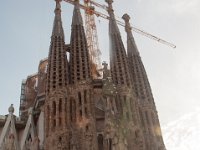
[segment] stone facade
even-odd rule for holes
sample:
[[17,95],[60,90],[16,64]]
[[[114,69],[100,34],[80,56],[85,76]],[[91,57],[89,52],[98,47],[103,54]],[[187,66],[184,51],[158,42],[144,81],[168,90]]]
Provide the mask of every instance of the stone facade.
[[13,115],[14,110],[13,106],[9,107],[9,115],[0,118],[0,150],[76,150],[165,150],[156,108],[148,79],[145,70],[132,34],[129,22],[129,17],[126,13],[123,17],[126,25],[125,29],[127,33],[127,54],[116,22],[111,0],[105,0],[108,4],[109,24],[110,50],[110,69],[108,69],[108,65],[105,61],[103,64],[103,78],[94,78],[91,68],[91,63],[81,14],[78,0],[74,1],[74,10],[72,20],[70,45],[65,43],[65,35],[62,25],[60,0],[56,0],[55,16],[48,58],[40,61],[37,74],[29,76],[22,84],[20,103],[20,119]]

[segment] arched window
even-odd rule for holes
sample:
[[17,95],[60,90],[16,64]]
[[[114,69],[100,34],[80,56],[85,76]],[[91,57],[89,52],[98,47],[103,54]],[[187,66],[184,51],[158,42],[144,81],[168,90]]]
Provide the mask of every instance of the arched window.
[[120,96],[116,96],[116,101],[117,111],[121,113],[123,112],[122,109],[123,107],[122,102],[122,98]]
[[62,111],[62,98],[60,98],[59,101],[59,113],[63,112]]
[[84,103],[87,104],[87,90],[84,90]]
[[70,120],[72,123],[73,117],[73,99],[70,99]]
[[83,105],[82,104],[81,93],[82,92],[78,92],[78,94],[79,106]]
[[[134,123],[137,124],[137,120],[138,122],[136,115],[134,107],[135,105],[134,106],[134,101],[131,97],[130,99],[130,105],[131,109],[132,117]],[[140,118],[142,119],[141,116]]]
[[151,116],[152,114],[153,125],[156,126],[156,122],[154,113],[152,111]]
[[112,139],[110,137],[108,140],[108,150],[112,150]]
[[56,114],[56,105],[55,101],[53,101],[52,108],[53,118]]
[[111,107],[110,105],[111,108],[110,108],[113,113],[114,111],[114,107],[113,100],[114,99],[110,98],[110,103]]
[[103,136],[104,135],[100,134],[98,136],[98,150],[103,150]]
[[81,110],[80,108],[79,114],[80,116],[79,115],[80,122],[82,120],[83,116],[82,108]]
[[62,98],[60,98],[59,101],[59,106],[58,104],[59,108],[58,106],[59,116],[59,126],[62,126]]
[[56,105],[55,101],[53,101],[52,107],[52,111],[53,117],[52,115],[53,122],[53,126],[52,124],[53,129],[52,127],[53,131],[56,125]]
[[135,134],[136,139],[139,138],[140,134],[138,130],[137,131],[136,129]]
[[68,122],[67,118],[68,120],[67,110],[69,110],[68,103],[67,97],[66,99],[65,97],[64,104],[65,106],[64,107],[65,121],[65,125],[67,125],[67,120]]
[[145,124],[143,114],[140,108],[139,110],[140,118],[142,126],[145,127]]
[[49,106],[47,106],[46,111],[46,119],[47,117],[46,121],[46,125],[47,129],[46,127],[47,132],[46,130],[47,136],[49,131],[50,117],[50,111]]
[[130,113],[126,112],[126,117],[129,122],[130,119],[129,114]]
[[148,126],[150,126],[150,119],[148,114],[148,110],[147,112],[146,110],[145,115],[147,122]]
[[85,116],[88,117],[88,110],[86,106],[85,109]]
[[70,118],[71,122],[76,122],[76,103],[74,99],[72,97],[70,100]]
[[127,100],[126,96],[123,96],[124,104],[126,107],[127,105]]

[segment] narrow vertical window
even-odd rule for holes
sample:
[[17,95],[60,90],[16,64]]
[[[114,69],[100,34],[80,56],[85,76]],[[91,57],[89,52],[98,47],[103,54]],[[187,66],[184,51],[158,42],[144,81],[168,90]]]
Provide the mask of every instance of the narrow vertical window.
[[100,134],[98,136],[98,150],[103,150],[103,136],[104,135]]
[[76,122],[76,103],[74,99],[70,99],[70,121],[72,122]]
[[48,136],[49,131],[50,119],[50,115],[49,111],[50,113],[49,109],[50,111],[49,106],[47,106],[47,108],[45,109],[47,109],[46,113],[47,117],[46,115],[47,121],[46,119],[47,132],[46,130]]
[[52,105],[53,111],[52,109],[53,117],[52,116],[53,119],[53,131],[55,129],[56,123],[56,104],[54,100],[53,103],[53,107]]
[[84,103],[87,104],[87,92],[88,91],[84,90]]
[[53,103],[53,107],[52,105],[53,111],[52,109],[53,113],[53,117],[55,117],[56,113],[56,104],[54,100]]
[[59,113],[63,112],[62,111],[62,98],[60,98],[59,103]]
[[78,92],[78,94],[79,106],[83,105],[82,104],[81,96],[81,92]]
[[108,144],[109,150],[112,150],[112,139],[109,138],[108,140]]
[[150,126],[150,120],[149,119],[148,112],[146,110],[145,114],[148,126],[149,124]]
[[68,116],[67,115],[67,109],[68,109],[67,105],[68,107],[67,102],[67,98],[65,98],[65,113],[64,111],[65,115],[65,125],[67,125],[67,120]]
[[143,127],[145,126],[143,114],[141,110],[139,110],[141,123]]
[[73,119],[73,99],[70,99],[70,120],[72,123]]

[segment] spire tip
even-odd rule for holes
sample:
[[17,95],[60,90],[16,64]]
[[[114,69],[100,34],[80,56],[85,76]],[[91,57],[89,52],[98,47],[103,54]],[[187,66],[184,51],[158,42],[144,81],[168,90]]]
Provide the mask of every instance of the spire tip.
[[105,2],[109,3],[107,4],[112,4],[113,2],[113,0],[105,0]]
[[55,0],[56,4],[55,13],[58,11],[61,11],[61,7],[60,2],[63,0]]
[[12,114],[14,113],[14,108],[12,103],[11,105],[8,109],[9,113]]
[[123,15],[122,18],[125,22],[129,22],[130,18],[130,17],[127,13]]
[[128,14],[124,14],[122,17],[122,18],[125,22],[125,30],[126,32],[130,32],[132,29],[132,28],[129,21],[130,21],[130,16]]

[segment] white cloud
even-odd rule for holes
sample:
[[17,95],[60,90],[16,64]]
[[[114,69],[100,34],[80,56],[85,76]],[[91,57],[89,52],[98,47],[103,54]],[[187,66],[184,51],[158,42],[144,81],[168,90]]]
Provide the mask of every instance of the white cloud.
[[199,145],[200,135],[199,129],[200,121],[200,117],[199,112],[200,114],[200,110],[198,107],[196,110],[178,119],[177,120],[170,123],[166,126],[163,129],[164,140],[166,145],[167,149],[172,150],[199,150],[200,144]]

